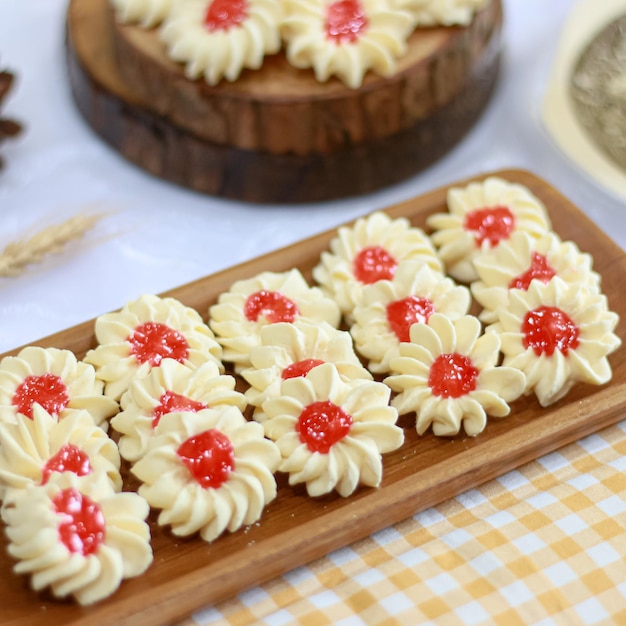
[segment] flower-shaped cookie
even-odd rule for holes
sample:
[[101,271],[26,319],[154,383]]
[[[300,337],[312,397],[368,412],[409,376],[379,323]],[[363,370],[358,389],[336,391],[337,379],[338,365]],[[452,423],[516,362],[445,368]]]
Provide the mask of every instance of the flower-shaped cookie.
[[108,479],[101,475],[99,480],[81,481],[73,474],[66,472],[52,479],[46,485],[30,487],[23,497],[5,511],[6,531],[9,542],[7,549],[10,556],[18,560],[13,569],[15,573],[31,575],[31,587],[37,591],[50,587],[52,594],[60,599],[72,595],[81,605],[88,605],[108,597],[117,590],[122,580],[142,574],[153,561],[149,527],[145,520],[149,512],[148,504],[138,494],[115,492]]
[[223,405],[232,405],[243,411],[247,404],[245,397],[234,389],[236,382],[233,376],[221,374],[220,369],[214,362],[209,361],[193,369],[172,359],[164,359],[159,367],[152,370],[146,377],[132,381],[129,388],[122,397],[120,402],[122,410],[111,421],[112,427],[122,435],[118,442],[120,455],[128,461],[135,462],[144,455],[147,450],[155,428],[163,417],[170,413],[184,411],[194,412]]
[[96,376],[105,383],[105,394],[118,401],[134,378],[146,376],[152,368],[158,367],[163,359],[170,358],[194,368],[210,360],[223,367],[221,361],[222,351],[211,330],[203,321],[198,312],[173,298],[161,298],[155,295],[147,294],[134,301],[127,303],[120,311],[104,314],[96,319],[95,334],[99,345],[87,353],[84,360],[96,367]]
[[454,187],[448,190],[447,199],[448,212],[433,214],[428,218],[427,223],[433,230],[431,238],[448,273],[457,280],[468,283],[479,278],[473,265],[473,261],[479,253],[494,249],[518,230],[522,230],[537,238],[546,234],[551,228],[549,218],[543,204],[525,186],[509,182],[498,177],[490,177],[482,182],[473,182],[465,187]]
[[401,261],[392,280],[379,281],[364,288],[362,302],[354,308],[354,322],[350,329],[357,351],[368,360],[368,369],[375,373],[388,373],[390,369],[389,363],[391,359],[399,355],[399,344],[410,340],[409,330],[412,324],[427,321],[432,313],[439,312],[453,319],[468,313],[471,301],[470,293],[467,287],[456,285],[452,279],[446,277],[427,266],[415,261]]
[[237,408],[223,406],[218,409],[205,409],[193,414],[186,412],[173,413],[159,423],[147,453],[130,470],[144,483],[137,490],[154,508],[161,509],[158,519],[160,525],[170,525],[174,535],[185,536],[198,532],[205,541],[211,542],[226,530],[233,532],[260,519],[265,506],[275,498],[277,489],[274,474],[281,457],[275,444],[263,437],[263,426],[255,422],[248,422]]
[[296,68],[312,68],[318,81],[325,82],[334,74],[349,87],[355,89],[360,87],[366,72],[371,71],[385,77],[392,75],[396,68],[396,59],[405,53],[407,46],[406,40],[413,27],[412,17],[407,12],[391,8],[388,3],[381,3],[376,0],[285,0],[286,12],[282,27],[282,34],[285,42],[287,59]]
[[161,28],[160,36],[167,46],[168,57],[185,64],[185,74],[190,79],[204,78],[208,84],[215,85],[224,78],[229,81],[237,80],[244,68],[255,70],[260,68],[266,55],[277,53],[281,47],[280,25],[283,18],[283,2],[279,0],[186,0],[174,3]]
[[235,364],[236,372],[250,366],[250,350],[260,344],[260,330],[264,325],[282,322],[291,323],[298,320],[314,323],[325,322],[336,328],[339,324],[341,316],[337,304],[317,287],[311,287],[298,269],[293,269],[286,272],[263,272],[252,278],[235,282],[228,292],[221,293],[217,303],[209,308],[209,323],[223,349],[223,359]]
[[288,473],[290,485],[304,483],[309,495],[313,497],[327,494],[334,490],[344,497],[351,495],[359,485],[377,487],[381,484],[383,467],[381,454],[400,448],[404,440],[403,430],[396,425],[398,412],[389,405],[390,389],[384,384],[368,380],[342,381],[336,367],[330,362],[314,368],[306,375],[282,381],[280,397],[268,399],[263,405],[267,418],[263,423],[266,435],[277,443],[283,458],[278,470]]
[[120,455],[116,444],[103,430],[94,424],[93,419],[86,411],[77,411],[59,421],[42,410],[35,412],[32,419],[18,413],[15,424],[0,424],[0,499],[5,505],[23,494],[28,486],[46,484],[53,473],[72,472],[78,476],[89,476],[103,473],[108,477],[117,492],[123,487],[120,472]]
[[472,295],[483,308],[478,317],[485,323],[497,322],[498,312],[507,306],[509,290],[514,289],[526,290],[534,279],[547,283],[554,275],[558,276],[568,283],[575,284],[592,292],[599,293],[601,276],[592,270],[593,259],[590,254],[582,253],[574,242],[567,241],[563,242],[556,234],[551,232],[536,239],[524,231],[516,231],[506,242],[502,242],[495,250],[479,254],[474,260],[474,266],[480,279],[471,284]]
[[413,18],[416,25],[426,27],[439,25],[446,26],[466,26],[471,22],[476,11],[481,9],[488,4],[490,0],[391,0],[390,3],[392,7],[409,12]]
[[353,308],[361,302],[364,286],[384,279],[391,280],[399,263],[404,260],[415,260],[427,265],[436,271],[442,271],[442,265],[428,236],[420,229],[412,226],[406,218],[393,219],[383,212],[376,212],[357,220],[353,225],[340,227],[335,238],[330,243],[330,251],[322,252],[320,262],[313,270],[313,277],[335,300],[346,317],[350,322]]
[[400,345],[400,355],[390,361],[391,368],[394,373],[384,380],[397,394],[391,402],[400,414],[416,412],[416,431],[422,436],[432,424],[433,433],[438,436],[449,436],[458,434],[462,426],[467,435],[476,436],[485,429],[487,416],[506,417],[510,411],[508,403],[518,398],[524,392],[525,376],[517,369],[497,366],[500,344],[498,336],[493,333],[481,334],[481,325],[477,318],[468,315],[452,320],[441,314],[435,312],[425,324],[416,324],[411,327],[410,335],[411,341]]
[[342,379],[347,380],[360,378],[371,380],[373,375],[364,368],[354,350],[351,336],[345,331],[340,331],[326,323],[314,324],[296,321],[292,324],[280,323],[269,325],[262,328],[260,337],[261,345],[252,348],[250,355],[251,367],[242,371],[241,375],[251,386],[245,393],[248,403],[255,407],[253,418],[260,422],[265,421],[265,415],[262,409],[263,402],[269,398],[279,396],[282,381],[289,378],[306,375],[312,368],[327,362],[334,364]]
[[123,23],[136,23],[145,28],[151,28],[160,24],[168,14],[172,7],[176,4],[176,0],[110,0],[115,10],[116,18]]
[[92,365],[79,361],[71,351],[45,347],[29,346],[20,351],[17,355],[4,357],[0,362],[0,423],[15,423],[19,413],[31,418],[36,411],[42,410],[59,421],[76,411],[87,411],[95,423],[104,429],[108,428],[107,418],[116,413],[119,409],[117,402],[103,395],[103,383],[96,378],[96,372]]
[[613,375],[607,356],[621,346],[621,340],[613,332],[619,320],[618,314],[608,310],[607,296],[590,291],[576,284],[570,284],[555,276],[549,283],[533,281],[527,290],[514,290],[510,292],[507,308],[499,313],[499,321],[487,328],[488,334],[495,333],[501,337],[501,350],[504,355],[503,365],[523,371],[526,377],[526,393],[534,392],[542,406],[548,406],[565,396],[574,384],[579,382],[598,385],[608,382]]

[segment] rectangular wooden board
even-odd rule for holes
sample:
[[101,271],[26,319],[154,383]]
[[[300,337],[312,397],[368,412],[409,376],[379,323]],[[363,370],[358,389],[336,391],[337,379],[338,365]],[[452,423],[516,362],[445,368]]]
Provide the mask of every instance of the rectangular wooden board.
[[[154,524],[154,516],[150,517],[155,561],[144,576],[124,582],[113,596],[92,607],[82,608],[72,603],[55,601],[30,591],[27,578],[12,574],[12,561],[6,554],[6,538],[0,539],[0,624],[59,625],[126,624],[152,626],[181,619],[201,608],[229,598],[246,589],[255,586],[452,497],[568,443],[618,421],[626,415],[626,351],[622,347],[610,357],[614,379],[603,387],[576,386],[564,400],[545,410],[530,396],[514,403],[510,417],[489,422],[484,432],[476,438],[439,439],[429,434],[419,437],[410,423],[405,426],[406,441],[402,448],[384,457],[384,479],[379,489],[363,488],[347,499],[333,495],[315,500],[308,498],[303,489],[293,489],[280,479],[278,497],[270,504],[257,525],[221,537],[210,545],[197,538],[180,539]],[[617,332],[624,342],[626,296],[621,284],[626,273],[626,254],[555,188],[531,173],[519,170],[505,170],[491,173],[526,186],[547,205],[556,233],[594,256],[594,267],[603,277],[602,287],[611,308],[621,316]],[[296,266],[311,280],[311,271],[336,231],[332,230],[243,264],[180,287],[167,293],[206,315],[210,305],[238,279],[248,278],[263,270],[284,271]],[[386,209],[392,217],[407,216],[415,226],[425,228],[425,217],[435,212],[445,211],[446,187]],[[92,320],[40,340],[37,345],[72,349],[80,359],[95,343]],[[467,180],[454,183],[458,186],[468,184]]]

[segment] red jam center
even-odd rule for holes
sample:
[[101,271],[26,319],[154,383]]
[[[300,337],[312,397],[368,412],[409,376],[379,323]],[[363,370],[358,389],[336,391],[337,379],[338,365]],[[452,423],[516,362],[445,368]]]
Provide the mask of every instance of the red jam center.
[[220,30],[226,31],[233,27],[239,26],[248,16],[248,4],[247,0],[213,0],[209,5],[205,14],[204,24],[209,31],[214,32]]
[[317,359],[305,359],[290,365],[283,369],[281,376],[283,380],[305,376],[315,367],[324,363],[324,361]]
[[169,390],[162,394],[159,400],[159,405],[156,406],[153,412],[152,427],[155,429],[163,415],[174,412],[197,412],[209,406]]
[[75,445],[70,444],[66,444],[61,447],[57,453],[48,460],[42,469],[42,484],[45,485],[53,472],[72,472],[78,476],[82,476],[90,474],[92,469],[88,455]]
[[146,322],[136,327],[127,340],[131,347],[131,354],[141,363],[148,363],[153,366],[158,366],[164,358],[171,358],[182,363],[187,359],[189,352],[189,346],[183,334],[162,323],[154,322]]
[[12,404],[16,407],[19,412],[32,419],[33,418],[32,407],[35,402],[41,405],[50,415],[57,417],[62,410],[65,409],[69,402],[69,398],[66,385],[60,377],[49,373],[42,375],[33,375],[26,377],[22,383],[18,386],[12,400]]
[[415,323],[426,323],[430,317],[435,311],[433,304],[428,298],[414,296],[410,296],[401,300],[395,301],[387,305],[386,312],[388,324],[400,342],[410,342],[410,327]]
[[279,292],[261,290],[250,295],[247,299],[244,308],[244,314],[248,320],[254,322],[258,321],[259,316],[264,315],[269,323],[287,322],[289,323],[293,322],[299,312],[296,304],[291,300]]
[[551,357],[555,350],[560,350],[566,357],[570,349],[574,350],[578,347],[579,339],[579,328],[565,312],[555,307],[541,306],[528,312],[523,320],[521,330],[523,334],[523,344],[525,348],[532,348],[537,356],[544,354]]
[[363,284],[371,284],[381,280],[391,280],[393,277],[398,264],[395,258],[383,248],[379,246],[370,246],[362,249],[355,258],[353,264],[353,271],[356,278]]
[[334,41],[338,45],[344,43],[355,43],[368,27],[368,20],[364,10],[359,0],[338,0],[330,4],[327,9],[326,32],[327,38]]
[[444,398],[459,398],[475,390],[479,371],[473,364],[470,358],[458,353],[440,354],[431,365],[428,382],[433,395]]
[[505,206],[496,206],[494,207],[477,209],[468,213],[465,218],[464,228],[468,231],[475,233],[476,246],[480,247],[484,241],[488,241],[492,246],[496,246],[502,240],[508,239],[513,231],[515,226],[515,217],[511,210]]
[[306,406],[301,413],[296,424],[296,431],[299,435],[300,441],[305,444],[311,452],[328,453],[331,447],[337,443],[349,433],[352,423],[352,417],[341,408],[330,401],[319,401]]
[[58,531],[60,539],[70,552],[88,556],[95,553],[104,540],[106,524],[102,511],[99,505],[87,496],[82,494],[74,488],[69,488],[59,492],[52,501],[57,513],[61,516],[62,520],[58,527]]
[[219,488],[227,479],[235,464],[234,449],[232,444],[226,435],[215,429],[211,429],[189,438],[181,444],[177,451],[178,455],[196,481],[204,488]]
[[546,284],[555,276],[556,272],[550,265],[545,256],[533,251],[531,260],[531,264],[527,271],[512,280],[509,285],[509,288],[515,288],[524,290],[528,290],[530,284],[533,279],[537,279]]

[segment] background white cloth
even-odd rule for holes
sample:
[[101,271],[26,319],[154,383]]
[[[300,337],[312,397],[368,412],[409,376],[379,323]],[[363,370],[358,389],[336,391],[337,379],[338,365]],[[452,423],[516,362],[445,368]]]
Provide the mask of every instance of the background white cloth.
[[76,110],[69,89],[64,54],[64,24],[67,0],[0,0],[0,67],[16,73],[16,83],[0,114],[23,121],[25,134],[0,146],[7,165],[0,175],[0,250],[9,242],[85,210],[112,211],[84,240],[63,254],[31,268],[18,278],[0,278],[0,353],[118,308],[145,292],[158,293],[328,229],[359,216],[457,180],[500,168],[521,167],[536,173],[565,194],[626,249],[626,230],[622,227],[625,204],[586,176],[560,152],[541,124],[540,109],[560,33],[574,0],[505,0],[504,56],[499,87],[486,112],[470,134],[449,154],[427,170],[402,183],[367,196],[304,206],[257,206],[200,195],[159,180],[128,163],[95,135]]

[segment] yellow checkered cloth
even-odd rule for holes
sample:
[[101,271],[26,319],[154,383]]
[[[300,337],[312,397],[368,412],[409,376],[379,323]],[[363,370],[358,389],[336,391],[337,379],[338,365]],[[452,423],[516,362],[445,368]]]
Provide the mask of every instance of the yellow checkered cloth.
[[502,624],[508,626],[602,624],[626,624],[626,420],[583,439],[391,527],[223,603],[198,612],[187,625],[301,624],[311,626]]

